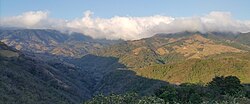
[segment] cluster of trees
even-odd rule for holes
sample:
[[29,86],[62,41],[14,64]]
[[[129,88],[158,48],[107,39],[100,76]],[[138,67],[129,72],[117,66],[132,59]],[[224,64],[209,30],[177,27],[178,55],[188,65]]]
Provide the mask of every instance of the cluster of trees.
[[224,101],[231,102],[236,102],[236,99],[240,100],[242,98],[246,98],[247,96],[247,92],[245,88],[240,82],[240,81],[237,77],[233,76],[226,76],[228,77],[220,76],[222,77],[217,77],[213,78],[213,80],[205,85],[193,84],[187,84],[185,83],[178,86],[166,86],[161,88],[156,91],[155,95],[160,98],[167,102],[176,103],[186,103],[199,104],[203,102],[226,102]]
[[232,104],[237,103],[250,103],[250,98],[248,89],[240,83],[240,81],[237,77],[233,76],[229,76],[225,77],[223,76],[219,76],[221,77],[216,77],[210,82],[204,85],[205,84],[194,84],[186,83],[176,86],[178,85],[170,85],[162,87],[155,91],[155,92],[154,96],[139,96],[138,94],[134,93],[121,94],[117,95],[118,94],[112,94],[107,96],[101,95],[99,95],[88,101],[84,103],[87,104],[139,104],[164,104],[168,103],[173,104],[199,104],[204,103],[202,104],[219,103],[223,103],[227,104],[232,103]]
[[140,96],[136,93],[128,93],[124,94],[110,94],[109,96],[99,95],[95,97],[89,101],[88,101],[83,104],[163,104],[165,101],[162,99],[155,96]]

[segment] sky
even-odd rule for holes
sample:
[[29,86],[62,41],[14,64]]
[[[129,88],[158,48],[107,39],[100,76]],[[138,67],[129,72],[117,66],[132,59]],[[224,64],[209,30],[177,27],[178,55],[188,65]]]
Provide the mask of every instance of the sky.
[[250,5],[249,7],[250,1],[248,0],[72,0],[14,0],[0,0],[1,6],[1,16],[12,16],[20,14],[24,12],[31,11],[38,11],[38,10],[51,12],[51,17],[69,19],[73,19],[76,17],[80,17],[84,11],[90,10],[90,11],[94,12],[96,16],[104,18],[109,18],[115,16],[143,16],[160,15],[164,15],[178,17],[192,16],[196,15],[200,15],[214,11],[222,11],[231,12],[235,18],[243,20],[250,19]]
[[197,31],[206,32],[215,31],[246,32],[250,32],[250,9],[250,0],[175,0],[103,0],[0,0],[0,26],[13,27],[19,27],[35,29],[37,28],[54,29],[61,31],[80,32],[86,35],[92,36],[94,38],[120,39],[131,40],[149,37],[155,34],[164,32],[169,33],[184,31]]

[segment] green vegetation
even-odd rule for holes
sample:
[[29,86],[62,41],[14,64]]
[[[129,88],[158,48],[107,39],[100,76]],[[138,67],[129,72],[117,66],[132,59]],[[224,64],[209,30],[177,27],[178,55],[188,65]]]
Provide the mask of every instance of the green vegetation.
[[246,93],[247,92],[246,87],[243,86],[238,78],[234,76],[229,76],[225,77],[223,76],[219,76],[221,77],[216,77],[212,79],[212,81],[207,84],[203,85],[204,84],[194,84],[184,83],[180,85],[168,85],[156,90],[154,96],[140,96],[135,93],[117,94],[112,94],[107,96],[101,95],[97,96],[86,102],[83,104],[246,104],[250,103],[250,99]]
[[69,93],[65,93],[62,89],[62,87],[55,83],[57,82],[43,72],[42,68],[38,68],[41,67],[45,67],[39,65],[39,67],[36,67],[34,62],[31,61],[33,60],[29,60],[21,58],[10,58],[0,57],[0,96],[0,103],[3,104],[37,104],[48,103],[52,102],[56,104],[67,104],[73,101],[73,99],[69,100],[68,98],[67,100],[65,95],[70,95]]
[[[73,67],[62,64],[50,63],[48,64],[40,60],[36,60],[30,57],[26,56],[19,52],[15,51],[3,44],[0,44],[0,53],[3,51],[7,53],[3,54],[0,54],[0,104],[52,104],[50,103],[57,104],[72,104],[81,102],[85,99],[90,98],[91,94],[87,88],[92,84],[88,84],[85,82],[92,80],[87,78],[83,75],[84,71],[80,71]],[[9,57],[11,53],[21,54],[14,57]],[[74,70],[76,71],[70,71],[69,69]]]
[[[5,55],[0,55],[0,104],[10,104],[14,103],[23,104],[78,104],[90,98],[97,93],[102,93],[107,94],[114,93],[118,93],[122,94],[128,91],[136,91],[140,95],[147,95],[152,94],[154,90],[158,88],[162,85],[167,85],[167,82],[152,79],[148,79],[143,77],[137,76],[136,73],[130,70],[127,70],[125,66],[119,63],[117,58],[111,57],[103,57],[92,55],[87,55],[79,59],[75,59],[71,58],[66,61],[72,62],[71,64],[64,62],[59,61],[48,56],[42,58],[49,58],[46,60],[41,60],[37,54],[36,59],[27,55],[17,52],[20,55],[16,57],[8,57]],[[5,47],[5,50],[13,52],[10,47]],[[71,65],[77,65],[77,67]]]
[[[232,34],[219,33],[203,34],[199,33],[187,32],[172,34],[161,34],[145,39],[129,41],[119,41],[97,40],[73,32],[70,36],[53,30],[25,30],[16,30],[0,31],[0,40],[17,49],[21,49],[21,51],[17,51],[0,42],[0,103],[41,104],[47,103],[60,104],[77,104],[90,99],[97,94],[101,93],[104,95],[99,95],[86,102],[87,104],[112,103],[146,104],[157,103],[202,103],[206,104],[221,103],[226,104],[233,103],[248,104],[250,95],[250,72],[249,33],[243,34],[239,34],[242,36],[236,36]],[[217,76],[226,76],[224,77],[215,77]],[[134,93],[126,93],[128,92],[136,92]],[[120,43],[112,45],[114,43]]]
[[203,102],[212,103],[218,102],[221,103],[226,102],[231,103],[235,102],[236,103],[240,103],[240,104],[246,101],[247,101],[249,104],[250,100],[247,96],[246,92],[247,92],[243,85],[241,84],[239,79],[237,77],[233,76],[226,76],[228,77],[220,76],[222,77],[217,77],[213,78],[213,80],[206,85],[192,84],[185,84],[185,83],[178,86],[169,86],[163,87],[155,92],[156,96],[163,99],[167,102],[176,103],[186,103],[199,104]]
[[88,101],[83,104],[163,104],[164,102],[164,100],[157,97],[149,96],[142,96],[144,97],[137,95],[139,94],[133,93],[128,93],[124,94],[111,94],[107,96],[101,95],[96,96],[89,101]]
[[208,87],[211,89],[212,89],[216,92],[221,95],[239,96],[240,96],[244,95],[244,91],[245,92],[243,87],[244,86],[240,84],[240,80],[237,77],[233,76],[226,76],[228,77],[220,76],[222,77],[217,77],[213,78],[213,80],[212,81],[208,83]]
[[201,82],[206,83],[210,81],[213,77],[223,75],[225,76],[232,75],[239,77],[242,82],[245,83],[250,83],[250,78],[248,77],[250,74],[250,53],[227,53],[223,54],[217,55],[207,57],[203,59],[190,59],[181,61],[174,63],[159,65],[154,65],[135,70],[138,74],[139,75],[149,78],[164,80],[168,82],[175,83],[197,83]]
[[[236,76],[240,78],[242,82],[246,83],[250,83],[250,78],[247,77],[250,76],[250,53],[246,51],[248,50],[249,46],[238,41],[237,40],[235,34],[211,33],[206,34],[185,32],[184,33],[168,34],[162,34],[158,35],[148,38],[139,40],[131,41],[127,41],[123,43],[113,45],[99,51],[100,52],[95,53],[100,56],[108,56],[117,57],[121,63],[137,73],[139,75],[148,78],[163,80],[167,82],[174,83],[196,83],[201,82],[206,83],[210,81],[213,77],[223,75],[225,76],[232,75]],[[243,35],[248,37],[248,34]]]

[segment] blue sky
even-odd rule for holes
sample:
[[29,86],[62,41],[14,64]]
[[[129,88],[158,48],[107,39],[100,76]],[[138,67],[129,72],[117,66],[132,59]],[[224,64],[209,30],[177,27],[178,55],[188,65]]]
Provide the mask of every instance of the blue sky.
[[250,20],[250,0],[122,0],[64,0],[0,0],[1,7],[0,8],[1,17],[5,17],[18,15],[24,12],[31,11],[39,11],[37,10],[46,11],[50,11],[50,17],[56,18],[69,19],[73,19],[77,17],[82,17],[84,11],[90,10],[90,11],[94,12],[94,16],[104,18],[110,18],[114,16],[140,16],[138,17],[144,16],[161,15],[177,17],[198,16],[206,14],[212,11],[216,11],[231,12],[234,18],[242,20]]

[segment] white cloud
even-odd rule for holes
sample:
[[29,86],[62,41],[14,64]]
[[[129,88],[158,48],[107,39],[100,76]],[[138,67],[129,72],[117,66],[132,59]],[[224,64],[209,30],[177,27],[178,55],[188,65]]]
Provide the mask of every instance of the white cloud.
[[192,31],[209,32],[213,31],[228,32],[250,32],[250,21],[242,21],[233,19],[229,12],[212,12],[208,14],[203,16],[185,17],[171,17],[158,15],[146,17],[125,17],[115,16],[111,18],[107,19],[95,17],[92,17],[93,13],[87,10],[82,18],[77,18],[73,20],[68,20],[49,18],[48,16],[48,12],[37,11],[35,12],[27,12],[22,14],[18,16],[9,17],[5,17],[1,19],[1,26],[23,27],[26,28],[45,28],[54,29],[62,31],[66,31],[79,32],[90,36],[94,38],[120,39],[130,40],[144,38],[152,36],[157,33],[172,33],[184,31]]
[[36,11],[37,12],[30,11],[32,12],[27,12],[20,15],[11,17],[1,18],[1,25],[8,26],[22,27],[33,28],[37,27],[37,26],[41,25],[43,20],[47,20],[48,18],[47,19],[48,15],[48,12]]

